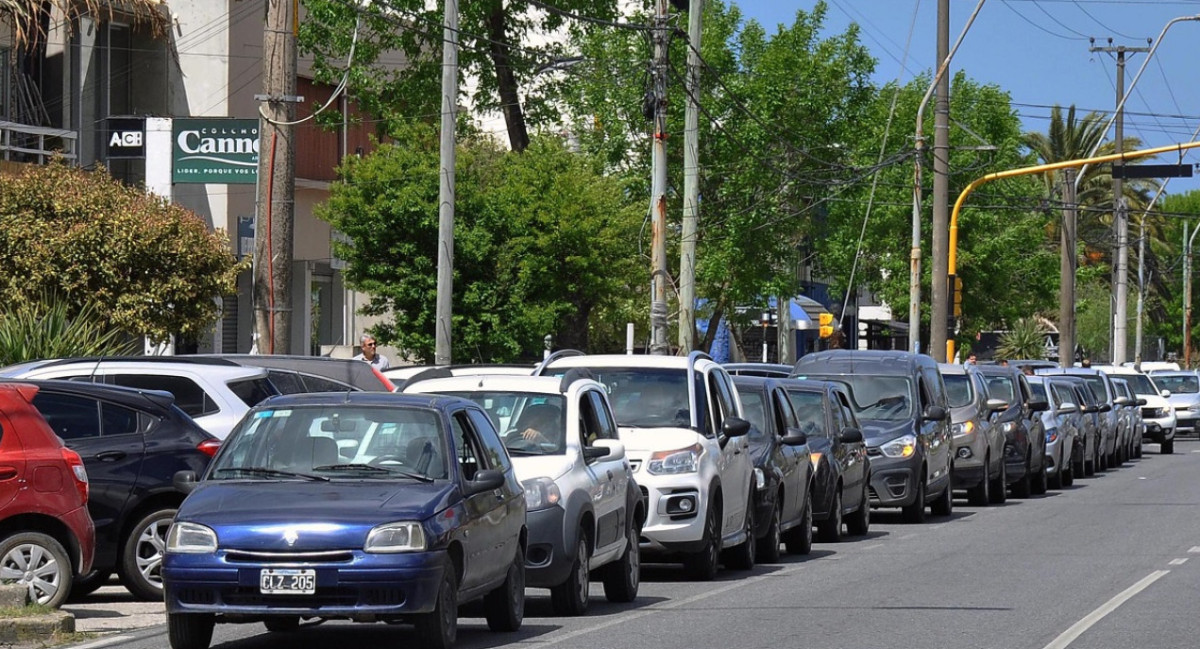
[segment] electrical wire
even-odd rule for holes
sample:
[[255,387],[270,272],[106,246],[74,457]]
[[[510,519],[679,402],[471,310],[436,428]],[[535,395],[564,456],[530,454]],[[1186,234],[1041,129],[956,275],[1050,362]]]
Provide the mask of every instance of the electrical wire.
[[1002,4],[1027,23],[1039,30],[1055,37],[1066,40],[1087,40],[1089,37],[1077,37],[1067,36],[1050,30],[1035,22],[1026,16],[1011,5],[1012,0],[1001,0]]
[[[302,124],[315,118],[331,106],[345,90],[348,84],[361,24],[361,15],[356,20],[356,22],[347,59],[346,68],[342,78],[331,94],[326,103],[307,116],[298,120],[290,121],[277,121],[272,119],[265,113],[263,104],[267,102],[260,103],[258,111],[261,118],[268,123],[277,126],[293,126]],[[272,101],[269,97],[267,101]]]
[[1133,40],[1137,38],[1120,32],[1112,29],[1099,20],[1085,8],[1082,5],[1078,0],[1072,0],[1073,4],[1090,19],[1106,31],[1113,33],[1124,38]]

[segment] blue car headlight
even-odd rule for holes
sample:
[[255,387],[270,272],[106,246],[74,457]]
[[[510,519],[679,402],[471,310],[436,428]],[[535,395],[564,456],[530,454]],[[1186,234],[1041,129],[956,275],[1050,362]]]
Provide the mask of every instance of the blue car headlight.
[[1058,428],[1048,428],[1045,433],[1045,439],[1047,444],[1052,443],[1056,441],[1058,436]]
[[215,531],[206,526],[189,522],[177,522],[172,525],[168,533],[165,551],[169,553],[186,554],[202,554],[215,552],[217,548],[217,537]]
[[395,553],[421,551],[426,550],[426,539],[422,525],[417,522],[393,522],[374,527],[369,533],[363,551],[370,553]]

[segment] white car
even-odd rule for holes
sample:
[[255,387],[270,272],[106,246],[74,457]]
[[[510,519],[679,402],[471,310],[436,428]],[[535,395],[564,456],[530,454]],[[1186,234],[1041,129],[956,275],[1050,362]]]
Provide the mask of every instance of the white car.
[[682,558],[687,571],[694,579],[709,580],[716,576],[723,552],[725,565],[737,569],[750,569],[755,562],[753,466],[748,447],[749,422],[745,421],[739,397],[725,369],[703,353],[695,352],[686,357],[615,355],[573,355],[553,354],[537,371],[543,375],[563,375],[572,368],[587,368],[607,390],[636,479],[646,495],[647,518],[642,533],[642,553]]
[[1150,376],[1129,367],[1102,366],[1098,368],[1107,374],[1125,379],[1136,396],[1146,401],[1141,410],[1143,420],[1145,425],[1144,438],[1160,444],[1160,453],[1165,454],[1173,454],[1173,445],[1176,431],[1177,419],[1174,409],[1167,400],[1170,395],[1169,391],[1159,389]]
[[146,390],[158,390],[172,393],[175,397],[175,404],[212,435],[223,440],[248,410],[262,400],[279,394],[264,368],[239,366],[217,360],[172,356],[168,357],[111,357],[96,359],[69,359],[36,361],[0,368],[0,376],[12,378],[61,379],[110,384]]
[[405,386],[404,393],[432,393],[462,397],[478,403],[493,419],[511,457],[514,470],[526,493],[529,538],[526,555],[526,586],[550,589],[552,606],[559,615],[582,615],[588,607],[590,574],[601,574],[608,600],[627,603],[636,597],[640,580],[640,551],[638,539],[646,509],[623,445],[603,386],[580,371],[569,372],[564,378],[488,375],[412,380]]

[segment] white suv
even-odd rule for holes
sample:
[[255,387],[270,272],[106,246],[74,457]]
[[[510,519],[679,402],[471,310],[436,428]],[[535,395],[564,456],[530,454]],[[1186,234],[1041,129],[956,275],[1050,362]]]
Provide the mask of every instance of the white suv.
[[169,357],[111,357],[96,359],[67,359],[36,361],[0,368],[0,376],[12,378],[61,379],[110,384],[140,389],[166,391],[175,395],[175,403],[199,425],[213,435],[223,440],[246,412],[260,401],[280,393],[269,380],[267,369],[233,365],[223,361],[173,356]]
[[600,569],[607,599],[614,602],[630,602],[636,597],[640,579],[639,535],[646,508],[627,459],[603,385],[589,379],[586,371],[572,370],[562,378],[491,375],[428,378],[451,375],[450,370],[434,370],[413,379],[405,386],[404,393],[432,393],[462,397],[476,402],[487,412],[500,432],[526,496],[529,537],[526,555],[526,585],[550,589],[553,608],[559,615],[582,615],[589,604],[589,582],[591,574]]
[[1145,424],[1143,438],[1159,443],[1162,454],[1172,454],[1177,424],[1176,412],[1167,399],[1170,395],[1169,391],[1159,389],[1150,376],[1130,367],[1101,366],[1098,368],[1111,376],[1125,379],[1136,396],[1147,401],[1141,408],[1142,418]]
[[646,497],[647,519],[641,535],[642,552],[682,557],[686,569],[694,579],[709,580],[716,576],[723,549],[727,566],[737,569],[750,569],[755,559],[752,464],[746,435],[751,425],[742,417],[742,405],[726,371],[706,355],[695,351],[687,357],[565,354],[561,352],[548,358],[537,372],[543,375],[562,375],[572,368],[586,368],[606,387],[635,476]]

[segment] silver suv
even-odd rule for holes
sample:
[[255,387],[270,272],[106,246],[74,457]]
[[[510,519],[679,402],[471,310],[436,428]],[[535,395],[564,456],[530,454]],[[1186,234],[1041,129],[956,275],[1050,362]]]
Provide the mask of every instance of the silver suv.
[[608,601],[629,602],[636,598],[640,579],[640,551],[638,539],[645,516],[645,505],[628,460],[603,386],[576,369],[561,378],[495,375],[450,377],[450,370],[427,371],[405,385],[404,393],[433,393],[462,397],[476,402],[486,411],[500,432],[526,496],[529,537],[526,556],[526,585],[550,589],[553,608],[559,615],[582,615],[589,604],[589,581],[593,573],[601,574]]

